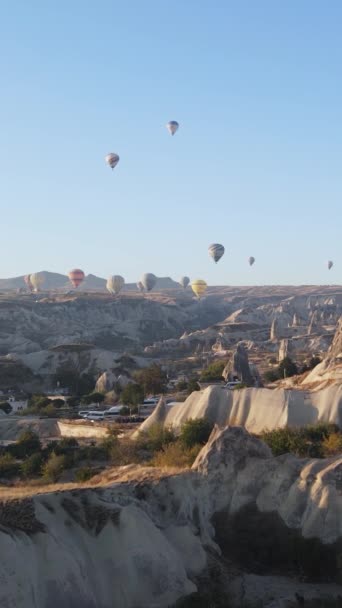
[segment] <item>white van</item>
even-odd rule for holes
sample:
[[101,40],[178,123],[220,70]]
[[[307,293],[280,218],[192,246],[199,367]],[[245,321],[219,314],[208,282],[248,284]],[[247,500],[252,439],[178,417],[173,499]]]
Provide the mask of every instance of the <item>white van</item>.
[[103,411],[89,411],[86,416],[83,417],[87,420],[94,421],[103,421],[105,417],[105,412]]
[[227,382],[224,386],[224,388],[229,390],[233,390],[236,386],[241,384],[241,381],[237,380],[238,381],[231,381]]

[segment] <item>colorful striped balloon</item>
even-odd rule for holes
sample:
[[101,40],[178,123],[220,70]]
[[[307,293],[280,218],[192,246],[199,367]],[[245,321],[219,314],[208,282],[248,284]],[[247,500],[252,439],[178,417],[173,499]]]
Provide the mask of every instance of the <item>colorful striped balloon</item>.
[[85,277],[85,276],[84,272],[80,269],[72,269],[68,274],[69,279],[71,282],[74,288],[78,288],[83,281]]

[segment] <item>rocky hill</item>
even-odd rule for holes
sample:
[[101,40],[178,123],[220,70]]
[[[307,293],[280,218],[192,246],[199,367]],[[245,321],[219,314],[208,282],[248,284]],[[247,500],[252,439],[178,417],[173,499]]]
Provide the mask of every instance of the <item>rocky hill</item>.
[[[3,385],[1,378],[9,372],[15,376],[13,365],[26,366],[28,372],[17,374],[23,377],[33,373],[45,379],[52,375],[60,365],[70,362],[81,372],[110,370],[114,359],[126,352],[150,360],[172,360],[196,355],[208,357],[229,356],[239,342],[244,342],[252,363],[266,365],[269,358],[281,359],[288,355],[299,361],[312,353],[323,357],[331,345],[338,320],[342,313],[342,289],[318,288],[298,288],[218,288],[212,287],[201,301],[197,301],[190,290],[166,289],[143,295],[133,291],[114,297],[104,293],[60,293],[54,291],[33,295],[26,293],[0,294],[0,389]],[[7,373],[1,373],[4,365]]]
[[125,467],[108,472],[105,480],[95,478],[93,486],[40,489],[36,495],[31,487],[16,498],[3,491],[0,502],[0,605],[5,607],[28,608],[60,607],[105,608],[176,608],[176,602],[199,591],[202,605],[241,607],[250,600],[266,608],[296,605],[296,594],[305,601],[310,598],[337,597],[341,592],[341,489],[342,458],[323,460],[301,460],[289,455],[273,458],[268,447],[242,429],[229,427],[221,431],[215,428],[208,443],[200,453],[191,470],[172,475],[156,470]]
[[[51,291],[71,290],[71,285],[67,275],[45,271],[40,271],[43,280],[42,287],[43,291]],[[106,291],[106,279],[91,274],[87,274],[82,285],[82,291]],[[18,277],[4,279],[0,279],[0,291],[9,291],[27,288],[26,287],[23,275]],[[169,277],[161,277],[157,279],[155,290],[164,289],[180,288],[180,285]],[[135,283],[128,283],[124,286],[123,291],[137,291],[137,287]]]

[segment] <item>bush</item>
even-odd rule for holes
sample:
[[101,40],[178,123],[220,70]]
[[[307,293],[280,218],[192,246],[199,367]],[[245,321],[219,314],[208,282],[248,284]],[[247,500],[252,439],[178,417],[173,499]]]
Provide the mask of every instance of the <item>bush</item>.
[[199,384],[198,383],[196,378],[193,378],[189,380],[187,387],[187,391],[189,395],[193,392],[196,391],[200,391],[201,389]]
[[7,402],[1,402],[0,405],[0,410],[1,410],[6,414],[10,414],[12,412],[12,408],[10,404]]
[[15,445],[17,454],[18,457],[23,458],[28,457],[37,452],[41,452],[41,443],[38,435],[33,431],[28,429],[21,432]]
[[176,384],[175,389],[178,391],[183,391],[188,389],[188,384],[185,380],[181,380]]
[[220,361],[215,361],[202,371],[200,377],[200,381],[207,382],[224,380],[222,374],[224,369],[226,365],[226,362]]
[[337,429],[336,425],[320,423],[320,424],[299,428],[288,428],[278,429],[271,431],[264,431],[261,436],[262,440],[271,448],[273,454],[276,456],[286,453],[292,453],[300,457],[322,458],[325,454],[329,454],[329,449],[331,449],[330,456],[334,450],[339,450],[338,445],[339,445],[338,438],[333,435],[340,436],[342,442],[342,435],[336,431]]
[[179,441],[168,445],[163,449],[156,453],[151,463],[153,466],[160,467],[175,467],[180,468],[191,467],[203,445],[196,444],[191,447],[187,447]]
[[85,482],[92,478],[98,471],[95,470],[88,466],[84,466],[79,468],[79,469],[75,471],[75,480],[78,482]]
[[66,459],[64,455],[58,455],[53,452],[50,456],[48,460],[43,467],[43,478],[46,483],[56,483],[60,478],[66,467]]
[[342,452],[342,433],[333,433],[324,439],[322,444],[324,456],[329,457],[341,454]]
[[123,466],[128,464],[135,463],[141,461],[141,456],[139,453],[138,447],[136,443],[130,440],[121,440],[114,444],[110,450],[110,460],[114,466]]
[[278,368],[279,374],[280,377],[283,378],[290,377],[297,374],[298,373],[298,369],[296,364],[294,363],[290,357],[285,357],[280,363]]
[[266,383],[271,383],[275,382],[280,379],[280,375],[278,370],[276,369],[272,370],[269,370],[264,373],[264,379]]
[[123,404],[132,406],[136,406],[142,403],[144,399],[144,390],[142,386],[138,384],[130,383],[125,386],[125,387],[122,391],[120,399]]
[[42,454],[38,453],[34,453],[22,463],[20,467],[21,473],[23,477],[28,478],[39,475],[41,472],[43,464],[43,458]]
[[182,426],[180,434],[180,440],[182,444],[188,448],[191,448],[196,445],[205,445],[207,442],[211,433],[213,426],[207,419],[203,418],[201,419],[191,419],[186,421]]
[[44,395],[38,394],[36,394],[31,396],[28,402],[28,408],[37,408],[37,410],[44,409],[47,405],[51,404],[51,400]]
[[245,388],[248,386],[245,383],[241,382],[240,383],[235,385],[233,388],[233,390],[240,390]]
[[0,457],[0,478],[11,478],[17,475],[20,470],[20,466],[10,453],[6,453]]
[[134,374],[135,379],[142,387],[145,395],[152,394],[157,394],[164,393],[166,389],[167,381],[167,375],[165,371],[163,371],[161,367],[156,364],[154,364],[149,367],[138,371]]
[[146,431],[142,431],[139,433],[139,437],[137,441],[138,448],[145,449],[151,451],[158,451],[167,445],[175,441],[176,439],[175,435],[171,427],[165,427],[160,424],[154,424]]
[[82,397],[81,402],[82,404],[86,405],[90,405],[94,403],[99,404],[103,403],[105,399],[105,395],[101,393],[97,392],[93,392],[89,394]]

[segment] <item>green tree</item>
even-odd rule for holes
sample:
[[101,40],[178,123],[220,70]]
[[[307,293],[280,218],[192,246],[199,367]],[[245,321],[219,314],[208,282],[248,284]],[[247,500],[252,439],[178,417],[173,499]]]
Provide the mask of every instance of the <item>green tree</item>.
[[28,478],[39,475],[41,472],[43,464],[43,455],[37,452],[33,454],[28,458],[23,461],[20,467],[21,472],[24,477]]
[[200,381],[207,382],[211,382],[223,380],[222,374],[227,362],[222,361],[214,361],[206,368],[201,372],[200,377]]
[[191,378],[188,383],[187,386],[187,391],[189,395],[193,392],[196,391],[200,391],[201,389],[199,384],[198,383],[196,378]]
[[77,407],[79,406],[80,402],[80,401],[79,397],[72,396],[67,399],[67,403],[68,407],[72,408]]
[[12,408],[10,404],[7,402],[1,402],[0,405],[0,410],[1,410],[6,414],[10,414],[12,412]]
[[290,377],[297,374],[298,373],[298,369],[296,364],[292,360],[290,357],[285,357],[280,363],[278,368],[280,377],[282,378],[285,377]]
[[66,457],[63,455],[57,455],[53,452],[43,467],[43,476],[44,480],[48,483],[53,483],[57,482],[60,478],[66,467]]
[[184,380],[181,380],[176,384],[175,389],[178,391],[182,391],[187,390],[188,386],[188,382]]
[[189,419],[182,425],[180,435],[180,440],[186,447],[190,448],[197,444],[204,445],[206,444],[208,440],[213,427],[213,426],[208,420],[204,418],[198,419]]
[[143,388],[145,395],[152,394],[157,394],[164,393],[166,389],[167,381],[167,375],[165,371],[161,367],[156,364],[151,365],[151,366],[138,371],[134,375],[136,380]]
[[18,456],[22,458],[28,457],[37,452],[41,452],[41,443],[39,437],[35,432],[30,429],[26,429],[20,433],[17,442],[13,447],[16,447],[17,449]]
[[313,369],[322,361],[320,357],[316,356],[312,356],[309,362],[309,369],[311,370]]
[[35,408],[38,410],[42,409],[51,404],[51,400],[47,397],[45,395],[39,394],[34,394],[29,398],[28,405],[29,408]]
[[271,383],[275,382],[280,379],[279,369],[273,369],[271,370],[267,370],[264,374],[264,379],[266,383]]
[[83,396],[80,403],[88,405],[95,403],[100,404],[104,402],[105,398],[105,396],[101,393],[97,392],[93,392],[91,393]]
[[120,400],[124,405],[133,406],[137,406],[143,402],[144,398],[144,388],[139,384],[130,383],[126,385],[121,394]]
[[0,457],[0,478],[11,478],[15,476],[20,472],[20,466],[9,452]]

